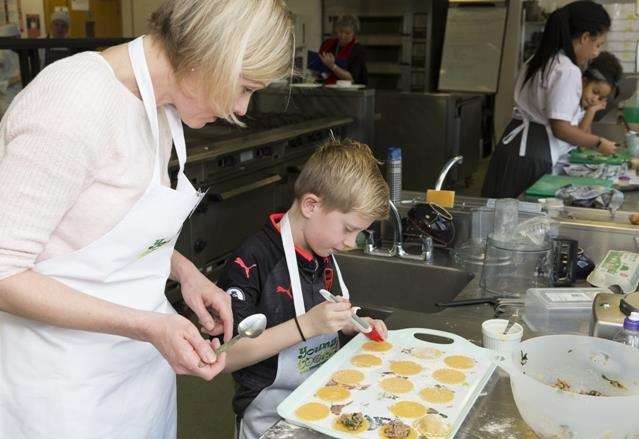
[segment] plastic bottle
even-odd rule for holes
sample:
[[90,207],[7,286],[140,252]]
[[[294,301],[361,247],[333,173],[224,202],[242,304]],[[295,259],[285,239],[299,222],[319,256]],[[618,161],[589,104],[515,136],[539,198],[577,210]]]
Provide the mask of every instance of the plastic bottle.
[[639,312],[632,312],[630,316],[626,317],[624,321],[623,328],[614,336],[613,340],[639,349]]
[[391,201],[398,207],[401,200],[402,182],[402,155],[401,148],[397,147],[388,147],[387,152],[387,182],[389,186],[390,196]]

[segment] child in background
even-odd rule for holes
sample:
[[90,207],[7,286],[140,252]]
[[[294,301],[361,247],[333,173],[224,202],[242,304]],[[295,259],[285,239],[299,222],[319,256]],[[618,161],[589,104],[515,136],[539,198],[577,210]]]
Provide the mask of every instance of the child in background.
[[[226,370],[232,372],[237,385],[233,403],[238,422],[239,438],[256,439],[279,419],[275,409],[288,395],[339,349],[338,331],[350,335],[356,330],[351,321],[351,308],[348,292],[333,253],[354,247],[357,234],[370,226],[373,221],[385,218],[388,214],[389,189],[379,169],[379,164],[367,146],[352,140],[331,140],[312,155],[295,183],[295,199],[288,212],[271,215],[263,230],[247,240],[232,257],[232,262],[217,284],[231,295],[235,325],[248,316],[257,313],[265,314],[268,322],[266,332],[254,339],[243,339],[228,350]],[[318,292],[324,288],[340,298],[338,303],[328,303]],[[373,328],[385,338],[387,333],[383,322],[366,318]]]
[[601,52],[589,65],[583,75],[582,82],[583,82],[579,128],[588,133],[591,133],[591,125],[597,112],[606,108],[608,95],[614,94],[618,94],[618,84],[622,77],[623,73],[623,69],[618,59],[611,52]]

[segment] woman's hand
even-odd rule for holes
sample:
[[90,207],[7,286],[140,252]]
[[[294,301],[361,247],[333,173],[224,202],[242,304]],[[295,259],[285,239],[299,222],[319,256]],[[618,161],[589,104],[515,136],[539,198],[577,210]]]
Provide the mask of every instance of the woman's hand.
[[597,151],[605,155],[611,155],[615,154],[617,150],[617,146],[614,142],[604,138],[600,138],[600,144],[597,149]]
[[319,53],[319,56],[322,61],[330,70],[334,70],[336,64],[335,57],[332,53],[328,52],[323,52],[325,53]]
[[323,302],[315,306],[298,318],[302,331],[307,339],[323,334],[327,334],[334,333],[341,330],[350,324],[351,310],[351,304],[347,301],[342,301],[337,303]]
[[[366,321],[373,327],[373,329],[377,331],[384,340],[388,337],[388,330],[384,322],[380,320],[369,318],[371,317],[361,317]],[[347,335],[351,335],[359,331],[353,324],[349,322],[349,325],[344,328],[342,332]]]
[[185,302],[189,307],[197,316],[203,332],[213,336],[224,334],[224,341],[228,341],[231,337],[233,333],[233,317],[231,305],[231,297],[212,282],[198,270],[194,269],[187,276],[183,276],[180,280],[182,295]]
[[[196,327],[188,319],[176,314],[162,314],[154,313],[150,315],[147,327],[147,340],[156,347],[177,374],[197,376],[209,381],[223,370],[225,366],[226,356],[224,352],[218,357],[213,350],[221,346],[216,338],[209,342],[203,338]],[[200,367],[201,363],[205,364]]]

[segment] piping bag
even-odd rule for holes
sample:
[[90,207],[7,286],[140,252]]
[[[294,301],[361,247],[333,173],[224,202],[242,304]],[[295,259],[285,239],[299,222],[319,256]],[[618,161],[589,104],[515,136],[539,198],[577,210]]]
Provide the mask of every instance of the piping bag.
[[[378,342],[384,341],[383,337],[379,333],[376,329],[365,320],[361,317],[356,314],[360,307],[354,307],[350,309],[352,310],[351,320],[355,327],[367,337],[372,340]],[[323,298],[328,301],[334,303],[338,303],[337,298],[325,289],[320,289],[319,291]]]

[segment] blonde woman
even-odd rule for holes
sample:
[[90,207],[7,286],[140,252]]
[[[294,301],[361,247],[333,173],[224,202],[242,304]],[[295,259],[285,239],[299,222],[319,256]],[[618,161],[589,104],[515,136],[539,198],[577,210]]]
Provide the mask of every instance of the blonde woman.
[[[56,62],[42,72],[17,98],[0,125],[0,395],[0,438],[172,438],[176,436],[175,373],[195,375],[210,380],[225,367],[225,356],[216,357],[213,350],[218,344],[205,342],[196,326],[175,313],[163,295],[167,276],[181,283],[183,297],[208,333],[231,336],[233,322],[229,297],[201,274],[192,263],[173,249],[182,223],[201,198],[182,171],[186,155],[181,121],[196,129],[220,117],[231,120],[245,112],[252,92],[287,74],[291,67],[293,41],[290,19],[281,0],[171,0],[164,3],[151,17],[151,32],[127,45],[118,46],[101,53],[87,52]],[[167,167],[173,141],[180,164],[177,187],[170,187]]]

